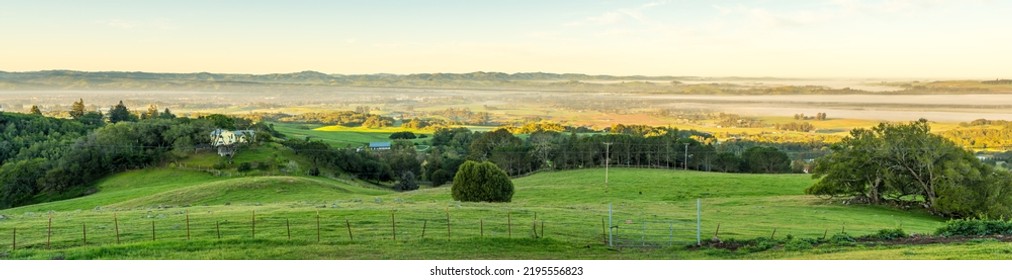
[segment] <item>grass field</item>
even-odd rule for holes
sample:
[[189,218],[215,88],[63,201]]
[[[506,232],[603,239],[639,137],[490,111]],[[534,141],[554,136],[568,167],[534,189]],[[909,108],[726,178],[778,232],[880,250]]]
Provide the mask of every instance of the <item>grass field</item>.
[[[931,233],[944,221],[922,213],[867,206],[848,206],[804,195],[802,190],[813,182],[805,175],[762,175],[617,168],[610,169],[609,187],[603,185],[603,168],[542,173],[515,179],[516,192],[512,203],[460,203],[452,200],[447,186],[402,193],[358,186],[352,182],[315,177],[281,176],[219,177],[202,172],[163,168],[126,172],[109,177],[97,184],[98,193],[85,197],[0,211],[0,256],[18,259],[465,259],[823,259],[965,258],[976,259],[1010,259],[1008,244],[989,241],[954,244],[889,246],[824,247],[798,252],[776,249],[755,253],[717,249],[688,250],[685,246],[695,243],[696,198],[702,201],[702,236],[709,239],[720,226],[720,239],[747,239],[772,235],[816,238],[828,232],[845,231],[854,236],[900,227],[909,233]],[[606,246],[602,222],[608,218],[609,203],[612,207],[616,249]],[[11,251],[16,227],[18,248]],[[48,235],[49,216],[53,225],[52,236]]]
[[[404,131],[411,131],[417,135],[424,134],[431,138],[433,131],[421,131],[392,127],[373,129],[355,127],[333,126],[327,126],[308,124],[274,123],[274,129],[293,138],[300,139],[307,137],[313,140],[319,140],[338,148],[359,147],[367,145],[371,142],[391,142],[389,137],[392,133]],[[428,138],[410,140],[415,143],[424,143]]]

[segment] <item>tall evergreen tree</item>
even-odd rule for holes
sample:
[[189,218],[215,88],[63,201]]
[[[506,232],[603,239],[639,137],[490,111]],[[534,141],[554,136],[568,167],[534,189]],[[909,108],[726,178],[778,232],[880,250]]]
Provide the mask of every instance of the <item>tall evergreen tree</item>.
[[42,113],[38,106],[37,105],[33,105],[30,110],[30,114],[35,115],[42,115]]
[[163,119],[173,119],[177,117],[167,108],[166,107],[159,117]]
[[109,114],[109,123],[117,123],[123,121],[133,121],[137,119],[129,112],[128,108],[124,105],[122,101],[119,101],[119,103],[111,108]]

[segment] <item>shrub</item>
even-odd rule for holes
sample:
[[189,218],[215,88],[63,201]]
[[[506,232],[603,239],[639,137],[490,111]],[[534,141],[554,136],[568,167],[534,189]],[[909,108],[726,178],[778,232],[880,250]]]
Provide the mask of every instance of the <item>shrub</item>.
[[414,173],[410,171],[406,171],[402,174],[399,182],[393,186],[395,190],[400,191],[406,191],[415,190],[419,188],[419,187],[415,179]]
[[237,170],[239,172],[247,172],[251,170],[252,170],[252,165],[248,162],[243,162],[239,164],[238,163]]
[[449,181],[450,181],[452,174],[442,169],[440,169],[433,172],[430,179],[432,186],[439,186],[444,184]]
[[213,165],[212,166],[213,169],[219,170],[226,169],[227,167],[227,163],[223,161],[219,161],[221,162],[216,163]]
[[747,244],[741,248],[749,252],[758,252],[765,251],[771,249],[779,244],[776,240],[762,237],[748,241]]
[[480,163],[472,161],[468,161],[459,167],[458,173],[454,176],[451,192],[454,199],[460,201],[485,202],[510,202],[514,191],[514,186],[507,174],[497,166],[490,162],[484,162]]
[[856,240],[852,237],[846,233],[839,233],[835,234],[830,238],[829,243],[839,246],[852,246],[856,245]]
[[308,175],[313,176],[318,176],[320,175],[320,171],[319,168],[315,166],[308,170]]
[[947,237],[950,236],[978,236],[1000,234],[1012,234],[1012,221],[968,219],[962,219],[960,220],[951,220],[946,223],[946,225],[936,230],[936,234]]
[[811,241],[801,238],[791,238],[785,243],[784,248],[787,251],[798,251],[807,250],[813,248],[813,245]]
[[892,240],[909,237],[909,235],[902,230],[903,229],[883,229],[874,234],[868,235],[868,237],[880,240]]

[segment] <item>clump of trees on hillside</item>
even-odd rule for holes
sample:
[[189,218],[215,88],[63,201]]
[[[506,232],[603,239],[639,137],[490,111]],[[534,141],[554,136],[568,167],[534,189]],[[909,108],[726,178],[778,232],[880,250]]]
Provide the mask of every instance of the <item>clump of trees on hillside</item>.
[[[12,207],[49,200],[60,197],[72,197],[91,192],[87,187],[100,178],[113,173],[130,169],[147,167],[191,154],[202,143],[209,143],[209,131],[215,129],[217,121],[236,123],[225,116],[201,119],[175,118],[162,117],[139,120],[121,103],[114,106],[107,124],[98,113],[83,112],[83,100],[71,108],[70,116],[74,119],[60,119],[34,115],[12,114],[0,114],[0,131],[4,140],[0,145],[0,208]],[[271,129],[261,124],[248,127],[267,132],[262,135],[269,136]]]
[[856,129],[841,142],[831,146],[832,153],[817,160],[813,176],[821,180],[807,189],[806,194],[850,197],[873,204],[921,205],[937,215],[949,217],[1012,217],[1012,174],[994,168],[979,161],[973,154],[941,136],[931,134],[927,120],[922,120],[906,124],[881,124],[871,129]]

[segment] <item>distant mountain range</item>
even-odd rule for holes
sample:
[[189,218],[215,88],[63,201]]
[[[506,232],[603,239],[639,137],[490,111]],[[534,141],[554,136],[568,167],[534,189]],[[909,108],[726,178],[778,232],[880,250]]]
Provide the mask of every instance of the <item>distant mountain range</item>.
[[399,86],[406,86],[473,83],[490,84],[529,81],[602,81],[649,80],[665,81],[684,80],[700,80],[698,77],[645,76],[622,76],[544,73],[540,72],[524,73],[479,72],[463,73],[431,73],[400,75],[392,74],[375,74],[353,75],[329,74],[314,71],[274,74],[242,74],[188,73],[111,72],[91,72],[64,70],[50,70],[29,72],[8,72],[0,71],[0,89],[42,89],[47,88],[70,89],[147,89],[170,88],[203,88],[211,86]]

